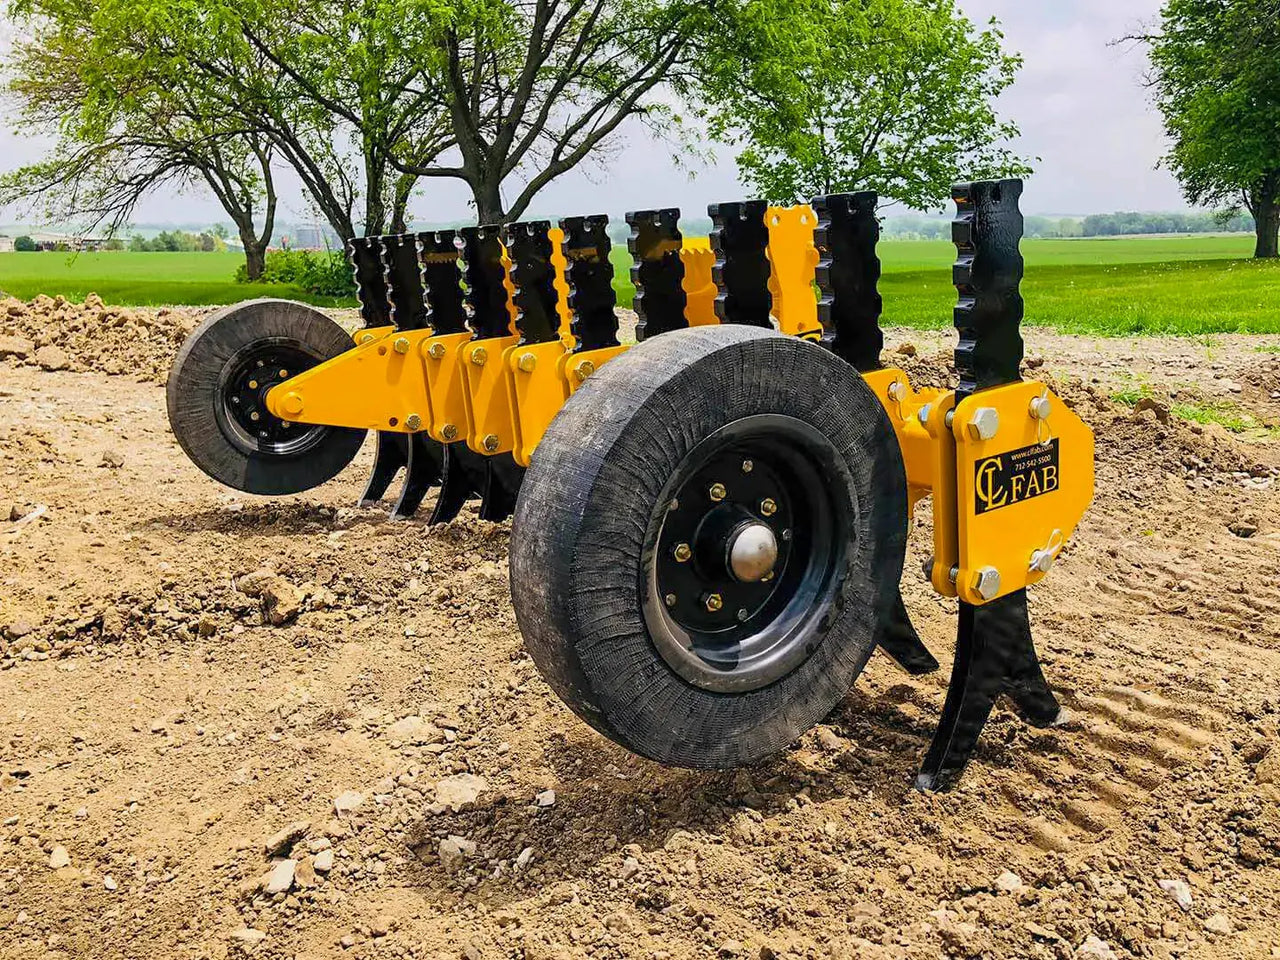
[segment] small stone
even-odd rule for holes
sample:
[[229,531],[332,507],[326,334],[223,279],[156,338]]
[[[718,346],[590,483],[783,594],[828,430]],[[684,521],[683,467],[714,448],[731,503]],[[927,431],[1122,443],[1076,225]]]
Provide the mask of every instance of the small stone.
[[296,618],[302,609],[303,595],[298,589],[282,578],[276,577],[263,586],[261,593],[264,615],[268,623],[278,626],[289,622]]
[[1004,871],[996,878],[995,883],[996,888],[1001,891],[1007,893],[1017,893],[1024,889],[1025,885],[1022,879],[1016,874],[1009,871]]
[[68,369],[70,365],[70,359],[67,353],[59,347],[52,345],[40,347],[35,353],[35,361],[43,369],[47,371],[59,371]]
[[277,863],[270,873],[263,890],[268,894],[284,893],[290,890],[294,884],[297,861],[286,859]]
[[908,880],[912,877],[914,872],[911,866],[903,863],[899,868],[897,875],[900,880],[904,881]]
[[266,937],[266,933],[251,927],[245,927],[234,931],[231,935],[232,939],[251,947],[260,944]]
[[640,871],[640,862],[634,857],[629,856],[624,861],[620,870],[619,875],[620,879],[626,881]]
[[1257,534],[1259,529],[1256,523],[1245,520],[1237,520],[1228,524],[1228,530],[1234,535],[1242,539],[1247,539],[1251,538]]
[[1193,904],[1192,893],[1189,886],[1185,881],[1176,879],[1163,879],[1158,881],[1158,886],[1172,897],[1179,907],[1185,911],[1189,911]]
[[118,469],[124,466],[124,456],[112,449],[107,449],[102,452],[100,458],[99,466],[111,469]]
[[1090,934],[1084,941],[1077,950],[1076,957],[1081,958],[1094,958],[1094,960],[1118,960],[1117,956],[1108,943]]
[[1255,769],[1255,779],[1260,784],[1280,784],[1280,747],[1272,747],[1266,756],[1260,761]]
[[104,876],[103,882],[104,888],[108,891],[115,891],[118,887],[116,880],[109,874]]
[[515,860],[515,865],[517,869],[524,869],[532,862],[535,850],[531,847],[525,847],[518,855]]
[[1228,916],[1220,912],[1214,914],[1204,921],[1203,928],[1208,932],[1221,935],[1226,935],[1231,933],[1233,928],[1231,921]]
[[123,615],[117,607],[109,607],[102,613],[101,627],[103,638],[118,639],[123,636],[125,628],[125,621]]
[[312,866],[317,873],[325,874],[332,870],[334,863],[334,852],[332,848],[327,848],[316,853],[312,861]]
[[442,865],[446,870],[455,871],[461,868],[469,857],[474,856],[477,850],[475,843],[463,837],[452,835],[439,842],[438,853]]
[[900,355],[908,357],[915,357],[919,351],[913,343],[907,342],[898,346],[895,352]]
[[408,716],[396,721],[387,730],[387,736],[389,740],[407,744],[413,744],[417,745],[437,743],[443,739],[443,733],[436,725],[419,716]]
[[1149,410],[1153,412],[1157,420],[1162,423],[1166,423],[1169,421],[1170,411],[1168,406],[1150,397],[1143,397],[1137,401],[1133,408],[1135,417]]
[[386,916],[382,916],[375,919],[370,925],[370,933],[372,937],[377,938],[386,937],[391,931],[394,924],[392,919]]
[[553,806],[556,801],[556,794],[554,789],[548,789],[537,794],[535,801],[536,805],[541,808],[547,808]]
[[65,847],[60,845],[55,845],[50,854],[48,865],[51,869],[60,869],[69,866],[71,862],[69,854]]
[[847,745],[845,741],[830,728],[824,725],[820,725],[816,731],[816,736],[819,744],[824,750],[833,752],[838,751],[842,751]]
[[721,943],[718,949],[718,953],[720,957],[736,957],[742,954],[743,947],[740,942],[733,939],[727,939]]
[[436,786],[436,802],[456,812],[473,803],[481,794],[489,789],[489,785],[484,778],[471,774],[458,774],[439,781]]
[[264,853],[269,857],[281,856],[287,854],[294,844],[305,836],[311,825],[309,821],[298,821],[289,824],[266,840],[264,847]]
[[34,631],[34,626],[28,621],[22,619],[18,619],[9,623],[5,626],[3,631],[9,639],[16,640],[26,636]]
[[364,804],[364,798],[362,794],[354,790],[350,790],[342,793],[335,798],[333,802],[335,811],[340,815],[353,813],[359,810]]
[[319,883],[312,858],[305,858],[298,862],[294,874],[294,883],[296,887],[304,889],[316,887]]

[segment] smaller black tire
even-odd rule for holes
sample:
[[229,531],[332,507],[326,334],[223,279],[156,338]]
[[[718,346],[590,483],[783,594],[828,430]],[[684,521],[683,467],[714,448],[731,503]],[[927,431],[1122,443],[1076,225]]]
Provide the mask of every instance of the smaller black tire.
[[365,438],[365,430],[306,424],[287,424],[272,415],[265,406],[266,392],[275,384],[352,348],[352,341],[340,326],[316,309],[290,300],[259,299],[230,306],[211,315],[190,335],[177,354],[167,384],[167,410],[172,431],[191,461],[208,475],[234,489],[258,495],[285,495],[309,490],[333,478],[354,459]]
[[[529,652],[553,690],[589,725],[635,753],[669,765],[716,769],[748,766],[786,747],[841,702],[874,650],[882,624],[896,604],[907,535],[907,489],[900,449],[884,409],[854,369],[817,345],[750,327],[724,325],[672,332],[646,341],[603,366],[562,408],[535,452],[515,510],[510,561],[512,602]],[[775,530],[776,564],[764,577],[725,567],[720,530],[756,535]]]

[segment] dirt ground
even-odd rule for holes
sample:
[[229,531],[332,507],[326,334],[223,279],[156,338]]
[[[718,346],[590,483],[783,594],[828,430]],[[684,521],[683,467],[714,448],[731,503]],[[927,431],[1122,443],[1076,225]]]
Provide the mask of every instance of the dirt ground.
[[[1274,431],[1238,435],[1167,416],[1169,394],[1231,402],[1264,424],[1280,423],[1280,358],[1273,338],[1093,340],[1028,331],[1028,355],[1098,432],[1098,498],[1061,564],[1032,594],[1032,619],[1047,672],[1072,716],[1065,726],[1037,732],[1000,707],[959,789],[928,797],[910,786],[943,701],[955,626],[953,604],[931,594],[918,572],[929,516],[922,510],[904,584],[908,607],[944,672],[910,679],[880,653],[828,722],[765,766],[729,776],[668,770],[635,758],[594,734],[553,697],[522,648],[507,594],[507,526],[481,523],[471,510],[449,526],[387,522],[384,509],[354,509],[371,450],[337,480],[305,496],[263,501],[222,489],[189,464],[168,432],[161,379],[194,314],[0,302],[0,958],[584,958],[1280,957],[1280,444]],[[890,349],[920,383],[946,381],[949,337],[890,330]],[[1137,412],[1110,397],[1138,379],[1156,399]]]

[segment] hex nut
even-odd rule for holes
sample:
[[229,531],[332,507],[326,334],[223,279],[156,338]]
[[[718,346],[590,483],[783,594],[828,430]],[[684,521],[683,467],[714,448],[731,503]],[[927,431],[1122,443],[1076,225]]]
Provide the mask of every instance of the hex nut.
[[403,337],[399,337],[393,343],[393,348],[395,352],[402,355],[407,353],[410,348],[410,343],[408,339]]
[[683,542],[676,545],[673,551],[673,555],[677,562],[685,563],[692,558],[692,550],[689,544]]
[[487,349],[482,347],[476,347],[471,354],[471,363],[478,366],[483,366],[487,361]]
[[995,408],[983,407],[975,410],[968,424],[969,433],[972,438],[985,441],[993,438],[999,430],[999,414]]
[[489,434],[484,437],[482,443],[484,450],[491,453],[496,451],[499,445],[499,438],[493,434]]
[[517,364],[519,370],[526,373],[531,372],[535,369],[537,360],[535,354],[530,352],[522,354],[518,359]]
[[760,513],[766,517],[774,515],[777,511],[777,503],[771,498],[765,498],[760,505]]
[[706,596],[704,603],[707,610],[714,613],[720,611],[723,607],[723,599],[719,593],[711,593]]
[[441,432],[443,439],[448,442],[451,442],[457,439],[458,435],[458,430],[455,424],[448,423],[443,425]]
[[712,484],[709,490],[709,496],[712,501],[717,502],[723,501],[727,495],[727,489],[723,484],[718,482]]
[[444,345],[440,343],[435,343],[430,345],[427,351],[428,355],[433,359],[438,360],[444,357],[446,350]]
[[411,431],[416,431],[420,429],[422,424],[421,417],[415,413],[406,416],[405,423],[406,428]]
[[975,590],[982,599],[988,601],[995,599],[1000,592],[1001,586],[1001,578],[999,572],[993,567],[983,567],[978,571],[975,586]]
[[596,369],[595,364],[589,360],[585,360],[578,364],[574,370],[574,375],[579,382],[583,381],[594,373]]

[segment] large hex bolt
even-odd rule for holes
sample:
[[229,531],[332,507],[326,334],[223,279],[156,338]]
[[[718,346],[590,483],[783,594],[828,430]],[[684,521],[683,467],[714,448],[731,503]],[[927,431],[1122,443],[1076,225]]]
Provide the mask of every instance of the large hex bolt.
[[405,427],[411,431],[418,431],[422,425],[421,417],[417,413],[412,413],[405,419]]
[[459,432],[457,426],[451,423],[445,423],[441,429],[441,435],[446,442],[454,442],[458,437]]
[[487,361],[488,356],[486,347],[478,347],[472,351],[470,359],[472,364],[479,366],[483,366]]
[[536,355],[531,352],[522,354],[518,359],[517,364],[519,370],[526,373],[532,372],[536,367]]
[[398,354],[407,354],[410,348],[410,342],[407,338],[399,337],[393,343],[393,349]]
[[984,567],[979,569],[975,586],[975,590],[984,601],[994,600],[1001,590],[1001,578],[998,570],[993,567]]
[[993,438],[999,430],[999,414],[995,408],[983,407],[975,410],[971,419],[968,424],[969,433],[972,438],[985,441]]
[[441,343],[435,343],[430,345],[427,351],[428,354],[432,359],[439,360],[443,358],[446,352],[445,346]]

